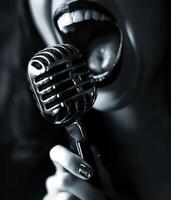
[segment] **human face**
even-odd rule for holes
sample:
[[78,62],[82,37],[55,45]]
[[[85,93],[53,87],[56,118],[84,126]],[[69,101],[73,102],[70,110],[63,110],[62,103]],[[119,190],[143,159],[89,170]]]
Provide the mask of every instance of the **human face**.
[[[167,26],[169,18],[167,11],[167,0],[146,0],[142,1],[132,0],[78,0],[53,0],[49,3],[51,4],[49,26],[56,43],[62,42],[72,44],[81,50],[87,59],[88,65],[99,82],[103,80],[99,86],[99,94],[95,106],[96,109],[105,110],[117,109],[127,105],[148,85],[151,78],[161,62],[168,43],[168,33]],[[39,32],[46,38],[47,38],[43,29]],[[35,5],[35,0],[31,0]]]

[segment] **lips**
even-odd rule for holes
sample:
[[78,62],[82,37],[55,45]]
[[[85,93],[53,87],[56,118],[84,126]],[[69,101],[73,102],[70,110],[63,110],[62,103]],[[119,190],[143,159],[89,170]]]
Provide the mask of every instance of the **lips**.
[[112,72],[120,58],[122,45],[122,36],[120,31],[114,20],[113,16],[106,9],[100,5],[93,2],[87,1],[75,1],[64,5],[56,10],[54,21],[56,27],[64,43],[69,43],[75,46],[80,49],[85,56],[87,60],[88,65],[93,74],[95,79],[100,82],[106,79]]

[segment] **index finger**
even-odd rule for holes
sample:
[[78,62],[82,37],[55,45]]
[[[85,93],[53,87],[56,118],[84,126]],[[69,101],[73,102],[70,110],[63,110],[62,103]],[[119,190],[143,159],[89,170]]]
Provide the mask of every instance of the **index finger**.
[[58,146],[53,147],[50,152],[50,157],[53,162],[58,164],[60,165],[68,171],[77,177],[82,179],[84,180],[88,180],[92,177],[93,173],[93,170],[91,166],[85,161],[77,155],[73,153],[66,148],[60,145],[56,145]]

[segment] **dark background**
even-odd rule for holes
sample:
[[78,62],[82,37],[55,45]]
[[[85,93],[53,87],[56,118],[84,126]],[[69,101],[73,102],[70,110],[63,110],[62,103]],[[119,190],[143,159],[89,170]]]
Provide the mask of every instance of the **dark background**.
[[[48,158],[48,152],[51,146],[60,141],[60,136],[56,137],[56,132],[58,132],[54,127],[49,125],[40,115],[32,97],[30,93],[27,81],[27,63],[33,54],[44,47],[44,45],[38,36],[30,19],[29,13],[27,11],[27,6],[26,1],[14,0],[1,0],[0,5],[0,199],[4,200],[15,199],[41,199],[41,197],[45,192],[44,184],[45,178],[48,174],[53,172],[53,168]],[[59,132],[62,134],[61,129]],[[49,133],[52,135],[49,137]]]
[[[30,58],[39,50],[45,47],[34,27],[29,14],[26,0],[1,0],[0,3],[0,199],[3,200],[15,199],[36,200],[40,200],[45,193],[45,187],[44,183],[47,176],[53,173],[54,169],[48,158],[49,149],[56,144],[60,143],[65,144],[65,131],[62,129],[56,128],[41,117],[40,113],[35,104],[27,82],[27,64]],[[92,111],[86,118],[88,125],[88,130],[99,132],[97,130],[107,130],[100,121],[100,115],[96,115],[95,111]],[[167,66],[166,74],[166,78],[170,83],[170,44],[169,47],[167,56],[163,65]],[[99,139],[99,146],[104,146],[101,148],[105,148],[104,139],[101,145]],[[105,144],[110,147],[110,144],[105,137]],[[92,117],[95,127],[92,126]],[[171,84],[167,84],[169,88]]]
[[[32,21],[28,9],[27,0],[1,0],[0,5],[0,200],[18,199],[33,200],[41,199],[45,193],[45,179],[54,172],[53,166],[49,159],[48,153],[51,147],[59,143],[66,145],[65,133],[64,129],[54,127],[54,125],[50,124],[41,116],[33,98],[27,80],[27,65],[31,57],[38,51],[45,47],[44,43],[41,41]],[[91,119],[88,115],[87,121],[90,121],[90,128],[91,126]],[[94,113],[89,114],[93,117]]]

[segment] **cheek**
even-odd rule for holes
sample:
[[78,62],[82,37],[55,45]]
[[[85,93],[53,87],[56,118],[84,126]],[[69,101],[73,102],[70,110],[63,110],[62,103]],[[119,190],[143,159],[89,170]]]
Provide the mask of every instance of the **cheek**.
[[167,47],[169,44],[168,29],[169,19],[167,9],[166,1],[158,0],[152,0],[149,2],[148,0],[140,1],[132,0],[128,1],[122,0],[112,0],[111,3],[110,10],[114,15],[116,20],[119,25],[123,34],[124,40],[124,46],[123,50],[121,67],[121,71],[117,79],[112,84],[105,87],[99,90],[99,97],[95,105],[95,109],[104,110],[118,109],[126,106],[132,102],[138,95],[143,92],[144,88],[148,86],[151,80],[158,70],[166,52]]

